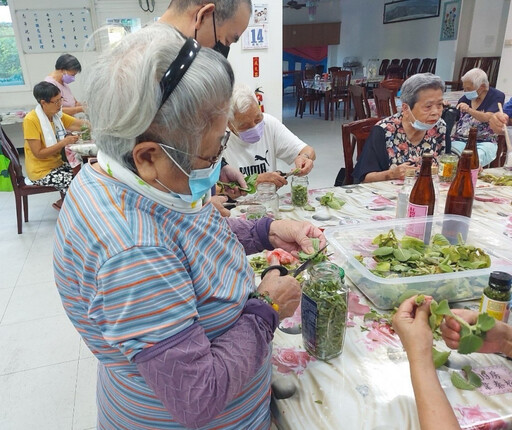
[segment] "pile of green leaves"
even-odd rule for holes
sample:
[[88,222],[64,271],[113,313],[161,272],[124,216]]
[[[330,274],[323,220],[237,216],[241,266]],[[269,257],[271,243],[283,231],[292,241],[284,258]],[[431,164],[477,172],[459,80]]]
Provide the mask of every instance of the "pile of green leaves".
[[85,124],[84,123],[81,127],[81,133],[82,131],[81,137],[83,141],[87,141],[91,140],[91,135],[90,128]]
[[479,175],[479,179],[486,182],[491,183],[498,186],[512,186],[512,175],[504,175],[498,176],[490,174],[485,174],[483,175]]
[[344,201],[339,198],[335,196],[333,192],[328,192],[322,196],[319,201],[321,205],[330,207],[331,208],[337,210],[341,209],[341,208],[345,203],[345,201]]
[[308,254],[303,251],[299,251],[298,254],[299,260],[302,262],[312,259],[314,264],[316,264],[327,260],[327,256],[325,251],[319,254],[317,254],[320,248],[320,240],[317,238],[311,238],[312,244],[314,249],[313,253],[309,254]]
[[306,186],[302,185],[295,185],[291,187],[291,197],[292,203],[294,206],[303,207],[307,205],[308,203],[308,191]]
[[235,181],[227,182],[218,181],[217,184],[220,188],[220,193],[224,192],[226,187],[232,189],[237,187],[242,191],[248,194],[254,194],[256,191],[256,181],[259,174],[252,174],[244,178],[247,184],[247,188],[243,188],[239,186],[238,182]]
[[[472,245],[465,245],[460,234],[457,245],[453,245],[441,234],[434,235],[430,245],[426,246],[422,240],[410,236],[404,235],[400,241],[392,229],[386,234],[380,234],[371,241],[379,247],[373,251],[373,257],[377,262],[376,268],[369,270],[376,275],[384,278],[418,276],[431,274],[455,272],[474,269],[488,268],[491,264],[490,257],[483,250]],[[359,255],[354,257],[364,264],[363,256]]]

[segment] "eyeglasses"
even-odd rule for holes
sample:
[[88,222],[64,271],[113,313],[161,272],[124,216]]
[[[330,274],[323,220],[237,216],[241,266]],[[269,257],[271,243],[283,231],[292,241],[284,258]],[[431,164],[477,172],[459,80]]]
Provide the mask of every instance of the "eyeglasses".
[[195,58],[201,47],[197,41],[192,38],[188,38],[180,50],[175,60],[171,64],[161,79],[160,84],[162,94],[162,98],[160,103],[159,110],[162,107],[183,77]]
[[183,154],[205,161],[209,162],[211,164],[207,167],[211,167],[219,161],[222,156],[222,154],[227,147],[227,145],[231,132],[228,130],[226,130],[224,135],[221,140],[221,144],[218,152],[215,156],[211,157],[204,157],[199,155],[191,154],[187,152],[179,150],[171,146],[166,144],[160,143],[160,145],[164,147]]
[[62,104],[63,98],[62,100],[62,96],[60,99],[53,101],[50,100],[48,103],[52,103],[56,105],[56,106],[60,106],[58,105]]

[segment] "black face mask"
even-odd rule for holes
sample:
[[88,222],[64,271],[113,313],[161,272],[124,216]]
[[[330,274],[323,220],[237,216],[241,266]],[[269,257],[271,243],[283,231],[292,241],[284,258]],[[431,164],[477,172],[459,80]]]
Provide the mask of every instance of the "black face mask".
[[225,45],[221,41],[217,39],[216,30],[215,20],[214,13],[212,13],[213,24],[214,34],[214,39],[216,42],[213,48],[212,49],[218,52],[226,58],[227,58],[230,50],[230,47]]

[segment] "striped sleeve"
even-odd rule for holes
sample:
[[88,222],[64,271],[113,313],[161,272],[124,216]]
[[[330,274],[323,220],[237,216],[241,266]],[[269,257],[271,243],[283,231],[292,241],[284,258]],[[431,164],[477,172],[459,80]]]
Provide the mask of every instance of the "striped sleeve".
[[118,348],[130,360],[143,349],[179,333],[191,325],[197,319],[196,298],[192,281],[182,261],[167,249],[159,247],[134,247],[117,254],[106,261],[98,272],[97,279],[97,293],[90,303],[89,317],[95,321],[102,332],[105,340],[113,347]]

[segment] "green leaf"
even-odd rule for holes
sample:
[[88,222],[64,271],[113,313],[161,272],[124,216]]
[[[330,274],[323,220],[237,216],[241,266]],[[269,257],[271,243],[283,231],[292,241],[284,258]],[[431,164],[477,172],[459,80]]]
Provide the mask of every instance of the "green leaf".
[[386,256],[394,253],[394,251],[393,247],[386,246],[375,249],[373,252],[373,255],[378,256]]
[[434,364],[436,369],[440,367],[446,363],[451,353],[451,351],[439,351],[432,347],[432,353]]
[[452,267],[446,264],[439,264],[439,267],[443,273],[448,273],[453,272],[453,271]]
[[494,327],[496,322],[495,318],[491,316],[486,313],[480,313],[478,317],[477,322],[477,326],[484,332],[486,332],[490,330]]
[[457,372],[452,372],[450,376],[451,381],[453,385],[457,388],[465,390],[470,390],[470,391],[475,389],[475,386],[465,379]]
[[411,253],[406,249],[400,248],[398,248],[393,250],[393,254],[396,259],[401,262],[404,262],[410,259]]
[[315,211],[316,209],[312,206],[310,204],[306,204],[303,208],[304,210],[309,211]]
[[[401,303],[411,297],[420,293],[419,292],[418,290],[410,289],[412,290],[407,290],[403,293],[400,296],[398,300]],[[419,295],[418,297],[420,297]],[[424,299],[424,296],[423,297]]]
[[449,307],[448,301],[446,300],[441,300],[443,301],[439,302],[437,307],[435,310],[435,314],[438,315],[446,315],[450,316],[453,315]]
[[469,365],[467,365],[462,367],[462,369],[465,373],[468,380],[470,384],[477,388],[481,387],[482,383],[482,381],[479,375],[472,371],[472,367]]
[[471,334],[465,336],[461,336],[458,349],[458,352],[462,354],[469,354],[478,351],[482,346],[484,341],[481,337]]
[[435,245],[444,246],[449,246],[450,244],[450,242],[441,234],[435,234],[432,239],[432,243]]
[[382,262],[379,262],[376,266],[374,270],[378,271],[379,272],[388,272],[390,269],[390,263],[386,261]]
[[407,249],[411,248],[416,250],[419,251],[423,251],[425,247],[425,243],[421,240],[415,237],[404,235],[402,238],[401,242],[402,248],[406,248]]

